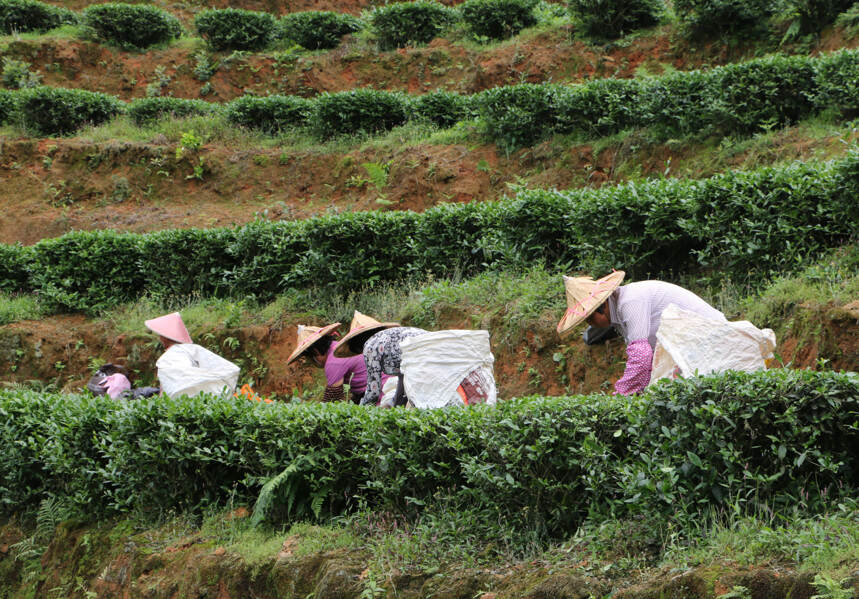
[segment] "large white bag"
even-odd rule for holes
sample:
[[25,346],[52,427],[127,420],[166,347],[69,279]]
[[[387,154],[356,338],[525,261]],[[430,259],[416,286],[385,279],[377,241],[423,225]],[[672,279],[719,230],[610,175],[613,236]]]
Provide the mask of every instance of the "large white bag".
[[172,398],[181,395],[194,396],[203,392],[218,395],[232,394],[235,390],[240,368],[236,365],[201,346],[194,344],[174,344],[156,362],[160,384],[163,392]]
[[654,384],[659,379],[678,375],[686,377],[730,370],[749,371],[765,369],[767,360],[772,359],[776,341],[774,332],[769,329],[759,329],[747,321],[732,322],[712,320],[670,304],[662,313],[660,325],[656,335],[657,339],[650,384]]
[[409,399],[417,408],[426,409],[457,405],[462,406],[464,402],[457,389],[466,377],[475,395],[485,399],[485,403],[492,404],[496,403],[497,395],[493,372],[494,357],[491,353],[488,330],[445,330],[406,338],[401,343],[402,356],[401,365],[405,392]]

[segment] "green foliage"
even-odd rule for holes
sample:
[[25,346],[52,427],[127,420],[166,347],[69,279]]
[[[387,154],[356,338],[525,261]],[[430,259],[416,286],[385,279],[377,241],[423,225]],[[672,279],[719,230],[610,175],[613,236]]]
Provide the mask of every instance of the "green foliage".
[[609,78],[595,80],[582,86],[559,88],[555,101],[555,132],[576,134],[586,137],[594,137],[611,134],[640,124],[642,93],[643,85],[637,80],[622,80]]
[[323,93],[316,98],[312,120],[312,125],[315,131],[321,138],[326,139],[339,135],[361,133],[372,133],[389,130],[406,122],[408,101],[407,97],[399,92],[388,92],[369,89],[357,89],[336,93]]
[[194,115],[204,115],[211,114],[220,109],[220,105],[200,100],[193,100],[168,97],[162,97],[144,98],[135,100],[128,104],[127,113],[134,123],[139,126],[144,126],[164,118],[182,118]]
[[[25,272],[27,290],[37,291],[60,308],[91,311],[135,299],[148,292],[161,297],[186,297],[197,291],[207,296],[228,296],[231,289],[241,289],[245,295],[267,300],[287,289],[314,287],[339,291],[428,276],[470,275],[485,270],[545,264],[600,272],[619,267],[638,278],[670,273],[718,272],[742,281],[766,277],[773,271],[794,269],[810,256],[858,237],[859,153],[853,149],[845,160],[818,166],[802,163],[747,172],[729,172],[704,180],[689,181],[669,179],[591,189],[560,191],[527,190],[506,201],[440,205],[420,214],[405,211],[349,213],[291,222],[255,222],[236,229],[178,230],[136,235],[86,231],[40,242],[31,248],[0,246],[12,260],[11,274],[0,276],[0,280],[18,281]],[[407,240],[392,247],[390,239]]]
[[734,36],[751,38],[760,33],[772,10],[773,3],[766,0],[674,0],[674,11],[680,17],[682,25],[687,35],[694,39],[706,39],[715,37]]
[[28,287],[28,266],[32,258],[32,250],[31,246],[22,246],[21,244],[11,245],[0,244],[0,291],[11,292],[22,291]]
[[466,0],[460,8],[463,19],[473,34],[478,37],[485,37],[491,40],[505,39],[516,35],[523,29],[535,25],[537,20],[534,14],[535,0]]
[[624,518],[640,513],[692,513],[726,505],[741,511],[764,503],[777,509],[802,503],[813,512],[823,498],[850,497],[859,483],[859,463],[853,449],[859,441],[859,381],[855,374],[779,370],[752,374],[735,373],[663,383],[637,397],[589,396],[509,400],[498,405],[456,410],[371,410],[348,404],[255,404],[236,398],[154,398],[121,405],[109,399],[40,394],[23,390],[0,391],[0,512],[10,513],[54,495],[91,514],[123,512],[138,508],[155,513],[227,501],[258,502],[257,520],[322,519],[366,505],[412,515],[439,501],[494,513],[499,519],[549,537],[567,537],[594,510]]
[[787,0],[786,7],[787,14],[785,19],[792,22],[786,37],[790,38],[796,35],[817,34],[825,27],[832,24],[840,14],[846,11],[855,4],[855,0]]
[[37,134],[49,136],[69,134],[86,124],[97,125],[109,120],[124,111],[124,104],[115,97],[106,94],[77,89],[54,88],[44,86],[20,91],[18,109],[25,126]]
[[307,125],[313,110],[313,101],[296,96],[269,95],[264,97],[243,96],[236,99],[227,104],[226,113],[228,121],[233,124],[259,130],[273,134],[295,127]]
[[180,36],[182,32],[181,24],[177,18],[164,10],[157,7],[143,4],[108,3],[88,6],[82,13],[82,23],[86,29],[94,38],[113,43],[125,48],[144,49],[156,44],[166,43]]
[[264,49],[271,41],[275,32],[276,19],[268,13],[229,8],[207,10],[200,12],[194,19],[195,26],[202,37],[216,50],[243,50],[252,51]]
[[425,44],[439,35],[441,31],[456,20],[455,11],[434,0],[419,0],[415,2],[400,2],[374,8],[369,15],[369,21],[380,46],[384,50],[399,48],[414,44]]
[[10,323],[22,320],[37,320],[43,316],[44,312],[37,298],[31,295],[8,295],[0,290],[0,326]]
[[597,38],[614,39],[638,29],[654,26],[659,23],[663,16],[665,9],[664,0],[569,0],[569,12],[578,19],[586,35]]
[[455,123],[470,117],[471,111],[471,102],[469,97],[454,93],[440,90],[417,96],[410,100],[409,109],[410,119],[426,120],[434,123],[442,128],[452,127]]
[[362,27],[360,20],[350,15],[328,11],[308,11],[294,13],[284,16],[279,23],[280,37],[293,41],[304,48],[312,50],[321,49],[330,49],[336,47],[345,35],[359,31]]
[[817,89],[815,101],[819,109],[833,108],[847,118],[852,118],[859,115],[859,62],[856,51],[847,50],[830,54],[823,57],[818,64],[816,77]]
[[2,74],[0,74],[0,79],[5,87],[12,89],[30,88],[38,86],[41,81],[41,75],[29,71],[30,63],[23,61],[6,57],[2,58]]
[[6,90],[0,90],[0,124],[10,123],[14,114],[17,112],[17,108],[19,97],[18,93]]
[[15,32],[43,31],[55,28],[65,24],[76,24],[78,20],[77,15],[69,10],[33,0],[0,0],[0,33],[9,34]]
[[521,84],[513,86],[493,88],[480,93],[474,100],[474,104],[481,118],[485,133],[497,143],[509,150],[522,146],[531,145],[550,134],[554,126],[556,99],[562,88],[558,85],[542,84]]

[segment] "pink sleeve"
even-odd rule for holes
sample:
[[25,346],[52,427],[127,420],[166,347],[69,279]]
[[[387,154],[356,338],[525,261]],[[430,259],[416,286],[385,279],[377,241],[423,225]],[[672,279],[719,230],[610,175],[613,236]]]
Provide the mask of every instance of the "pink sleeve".
[[615,384],[615,393],[626,395],[637,393],[645,388],[650,382],[652,367],[653,351],[647,339],[639,339],[629,343],[626,350],[628,358],[623,376]]
[[107,393],[111,398],[116,399],[121,393],[131,389],[130,382],[127,377],[120,373],[115,373],[105,378],[104,385]]

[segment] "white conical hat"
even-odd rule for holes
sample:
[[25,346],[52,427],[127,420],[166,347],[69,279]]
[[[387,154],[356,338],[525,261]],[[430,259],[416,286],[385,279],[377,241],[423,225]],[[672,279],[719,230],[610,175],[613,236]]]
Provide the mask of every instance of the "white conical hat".
[[595,280],[591,277],[570,277],[564,276],[564,281],[568,308],[557,327],[557,331],[560,335],[571,329],[591,315],[611,294],[621,284],[625,275],[625,271],[614,271],[601,279]]
[[286,363],[287,365],[297,358],[314,343],[338,327],[342,324],[338,322],[322,327],[301,325],[297,325],[297,344],[295,349],[288,359]]
[[340,340],[334,351],[334,356],[343,358],[355,355],[350,349],[348,345],[348,341],[353,338],[369,331],[377,332],[380,330],[400,326],[400,323],[390,322],[380,322],[373,318],[355,310],[350,327],[350,331]]

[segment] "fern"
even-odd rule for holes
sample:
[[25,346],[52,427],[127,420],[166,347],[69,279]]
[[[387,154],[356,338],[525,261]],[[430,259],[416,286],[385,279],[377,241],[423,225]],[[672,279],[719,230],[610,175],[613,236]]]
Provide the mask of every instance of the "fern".
[[36,525],[34,534],[9,547],[15,552],[15,560],[23,564],[23,570],[24,582],[30,584],[41,572],[41,558],[60,523],[71,516],[72,510],[67,503],[54,497],[49,497],[41,501],[36,516]]
[[281,488],[286,490],[287,514],[291,513],[296,497],[295,475],[299,473],[299,467],[298,460],[292,462],[280,473],[264,484],[254,505],[251,521],[251,526],[255,527],[259,525],[269,517],[275,502],[281,498]]

